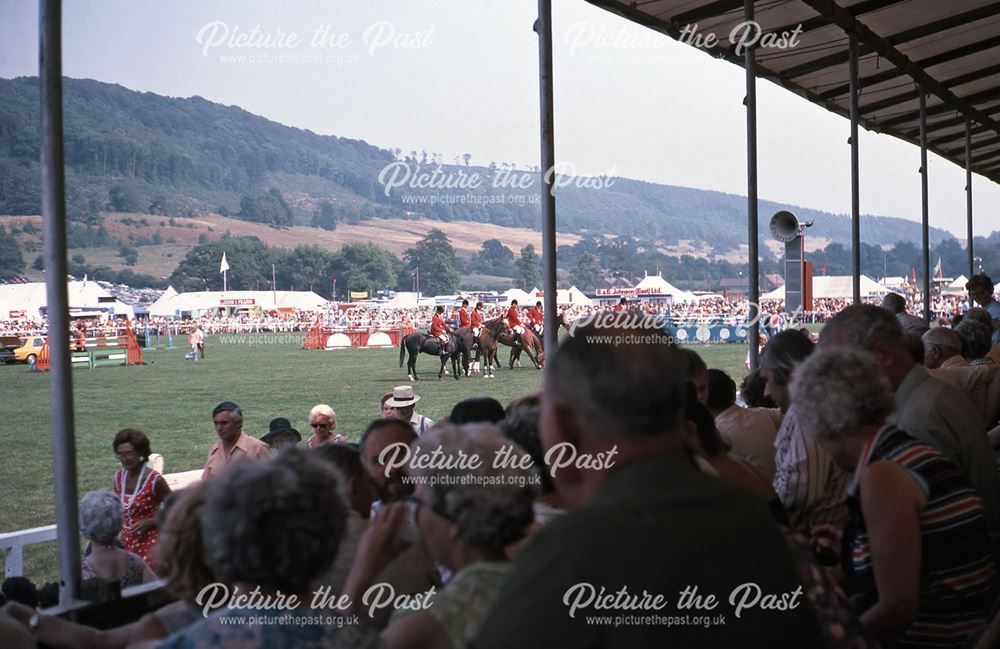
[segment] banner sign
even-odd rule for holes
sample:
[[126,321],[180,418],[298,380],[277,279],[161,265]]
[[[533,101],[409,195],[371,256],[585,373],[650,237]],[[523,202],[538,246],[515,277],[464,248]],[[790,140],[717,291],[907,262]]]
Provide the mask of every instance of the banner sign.
[[220,299],[220,305],[225,306],[247,306],[256,304],[255,299],[251,298],[243,298],[237,299]]

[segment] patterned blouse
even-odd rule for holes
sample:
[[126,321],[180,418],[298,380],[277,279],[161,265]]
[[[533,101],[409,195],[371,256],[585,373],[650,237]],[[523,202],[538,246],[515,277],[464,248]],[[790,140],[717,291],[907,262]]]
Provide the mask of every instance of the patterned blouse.
[[871,463],[882,460],[893,462],[911,473],[927,495],[927,502],[919,514],[921,557],[918,609],[914,622],[896,636],[894,647],[964,647],[969,633],[985,623],[993,601],[996,572],[981,499],[958,468],[935,449],[893,426],[885,426],[869,443],[863,453],[849,491],[848,505],[849,517],[845,528],[842,558],[846,589],[860,612],[869,609],[878,599],[871,551],[861,504],[860,477]]
[[[480,626],[495,602],[509,569],[510,562],[479,562],[464,566],[433,598],[431,607],[426,611],[442,626],[455,648],[464,648],[477,637]],[[392,621],[415,612],[406,610],[399,610],[392,616]]]
[[133,529],[138,522],[154,517],[161,503],[155,492],[155,485],[160,476],[158,472],[146,467],[141,475],[142,483],[138,485],[135,494],[125,492],[125,471],[120,469],[115,473],[115,491],[121,501],[123,513],[120,540],[124,549],[139,555],[155,574],[157,565],[152,551],[159,539],[159,528],[154,526],[146,529],[144,533],[136,533]]

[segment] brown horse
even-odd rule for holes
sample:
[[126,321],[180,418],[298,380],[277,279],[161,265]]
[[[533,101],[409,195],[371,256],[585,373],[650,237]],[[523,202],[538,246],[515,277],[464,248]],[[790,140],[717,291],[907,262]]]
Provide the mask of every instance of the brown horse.
[[[474,366],[479,364],[482,357],[486,362],[481,365],[483,378],[494,378],[493,365],[497,350],[497,341],[492,332],[487,327],[482,326],[477,340],[470,327],[462,327],[455,332],[456,336],[463,340],[466,347],[470,351],[475,349],[475,357]],[[470,374],[467,369],[466,375]]]
[[[484,322],[484,327],[493,332],[498,342],[512,348],[509,364],[509,369],[512,369],[522,350],[526,353],[537,369],[541,369],[544,362],[544,350],[540,339],[530,328],[525,327],[524,333],[517,337],[501,317]],[[501,367],[498,356],[495,360],[497,367]]]

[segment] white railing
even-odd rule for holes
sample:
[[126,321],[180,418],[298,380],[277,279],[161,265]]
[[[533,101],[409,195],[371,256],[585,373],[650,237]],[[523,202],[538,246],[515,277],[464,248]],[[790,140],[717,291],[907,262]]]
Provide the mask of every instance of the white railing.
[[[4,569],[5,577],[23,576],[24,564],[23,552],[26,546],[58,540],[58,533],[56,524],[46,526],[4,533],[0,533],[0,552],[5,552]],[[180,490],[201,479],[202,469],[162,475],[172,490]],[[163,465],[163,458],[158,454],[151,454],[149,462],[157,471],[162,471]]]

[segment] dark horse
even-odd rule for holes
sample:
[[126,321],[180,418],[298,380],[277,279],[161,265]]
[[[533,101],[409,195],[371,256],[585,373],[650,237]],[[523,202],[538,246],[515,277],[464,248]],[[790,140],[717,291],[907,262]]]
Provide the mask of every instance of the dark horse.
[[481,357],[486,361],[481,365],[484,378],[490,378],[494,377],[493,370],[493,365],[497,350],[497,341],[492,331],[484,325],[481,327],[478,341],[474,338],[471,327],[464,327],[457,330],[456,335],[462,339],[467,349],[472,350],[474,345],[477,344],[475,358],[475,363],[479,363]]
[[[509,364],[511,370],[522,350],[526,353],[537,369],[541,369],[544,358],[544,352],[540,339],[529,327],[525,327],[524,333],[517,337],[501,318],[497,318],[484,322],[483,326],[495,336],[498,342],[512,348]],[[494,356],[497,367],[501,367],[498,355]]]
[[399,362],[402,368],[405,353],[409,352],[409,358],[407,364],[409,378],[414,381],[418,380],[416,373],[416,359],[419,353],[422,352],[440,357],[441,363],[438,379],[442,379],[447,361],[450,357],[452,363],[452,372],[457,381],[460,377],[460,371],[458,361],[460,354],[462,359],[462,369],[467,371],[469,361],[467,348],[464,340],[453,333],[448,333],[449,339],[448,348],[443,356],[439,353],[441,342],[438,338],[429,334],[416,332],[401,338]]

